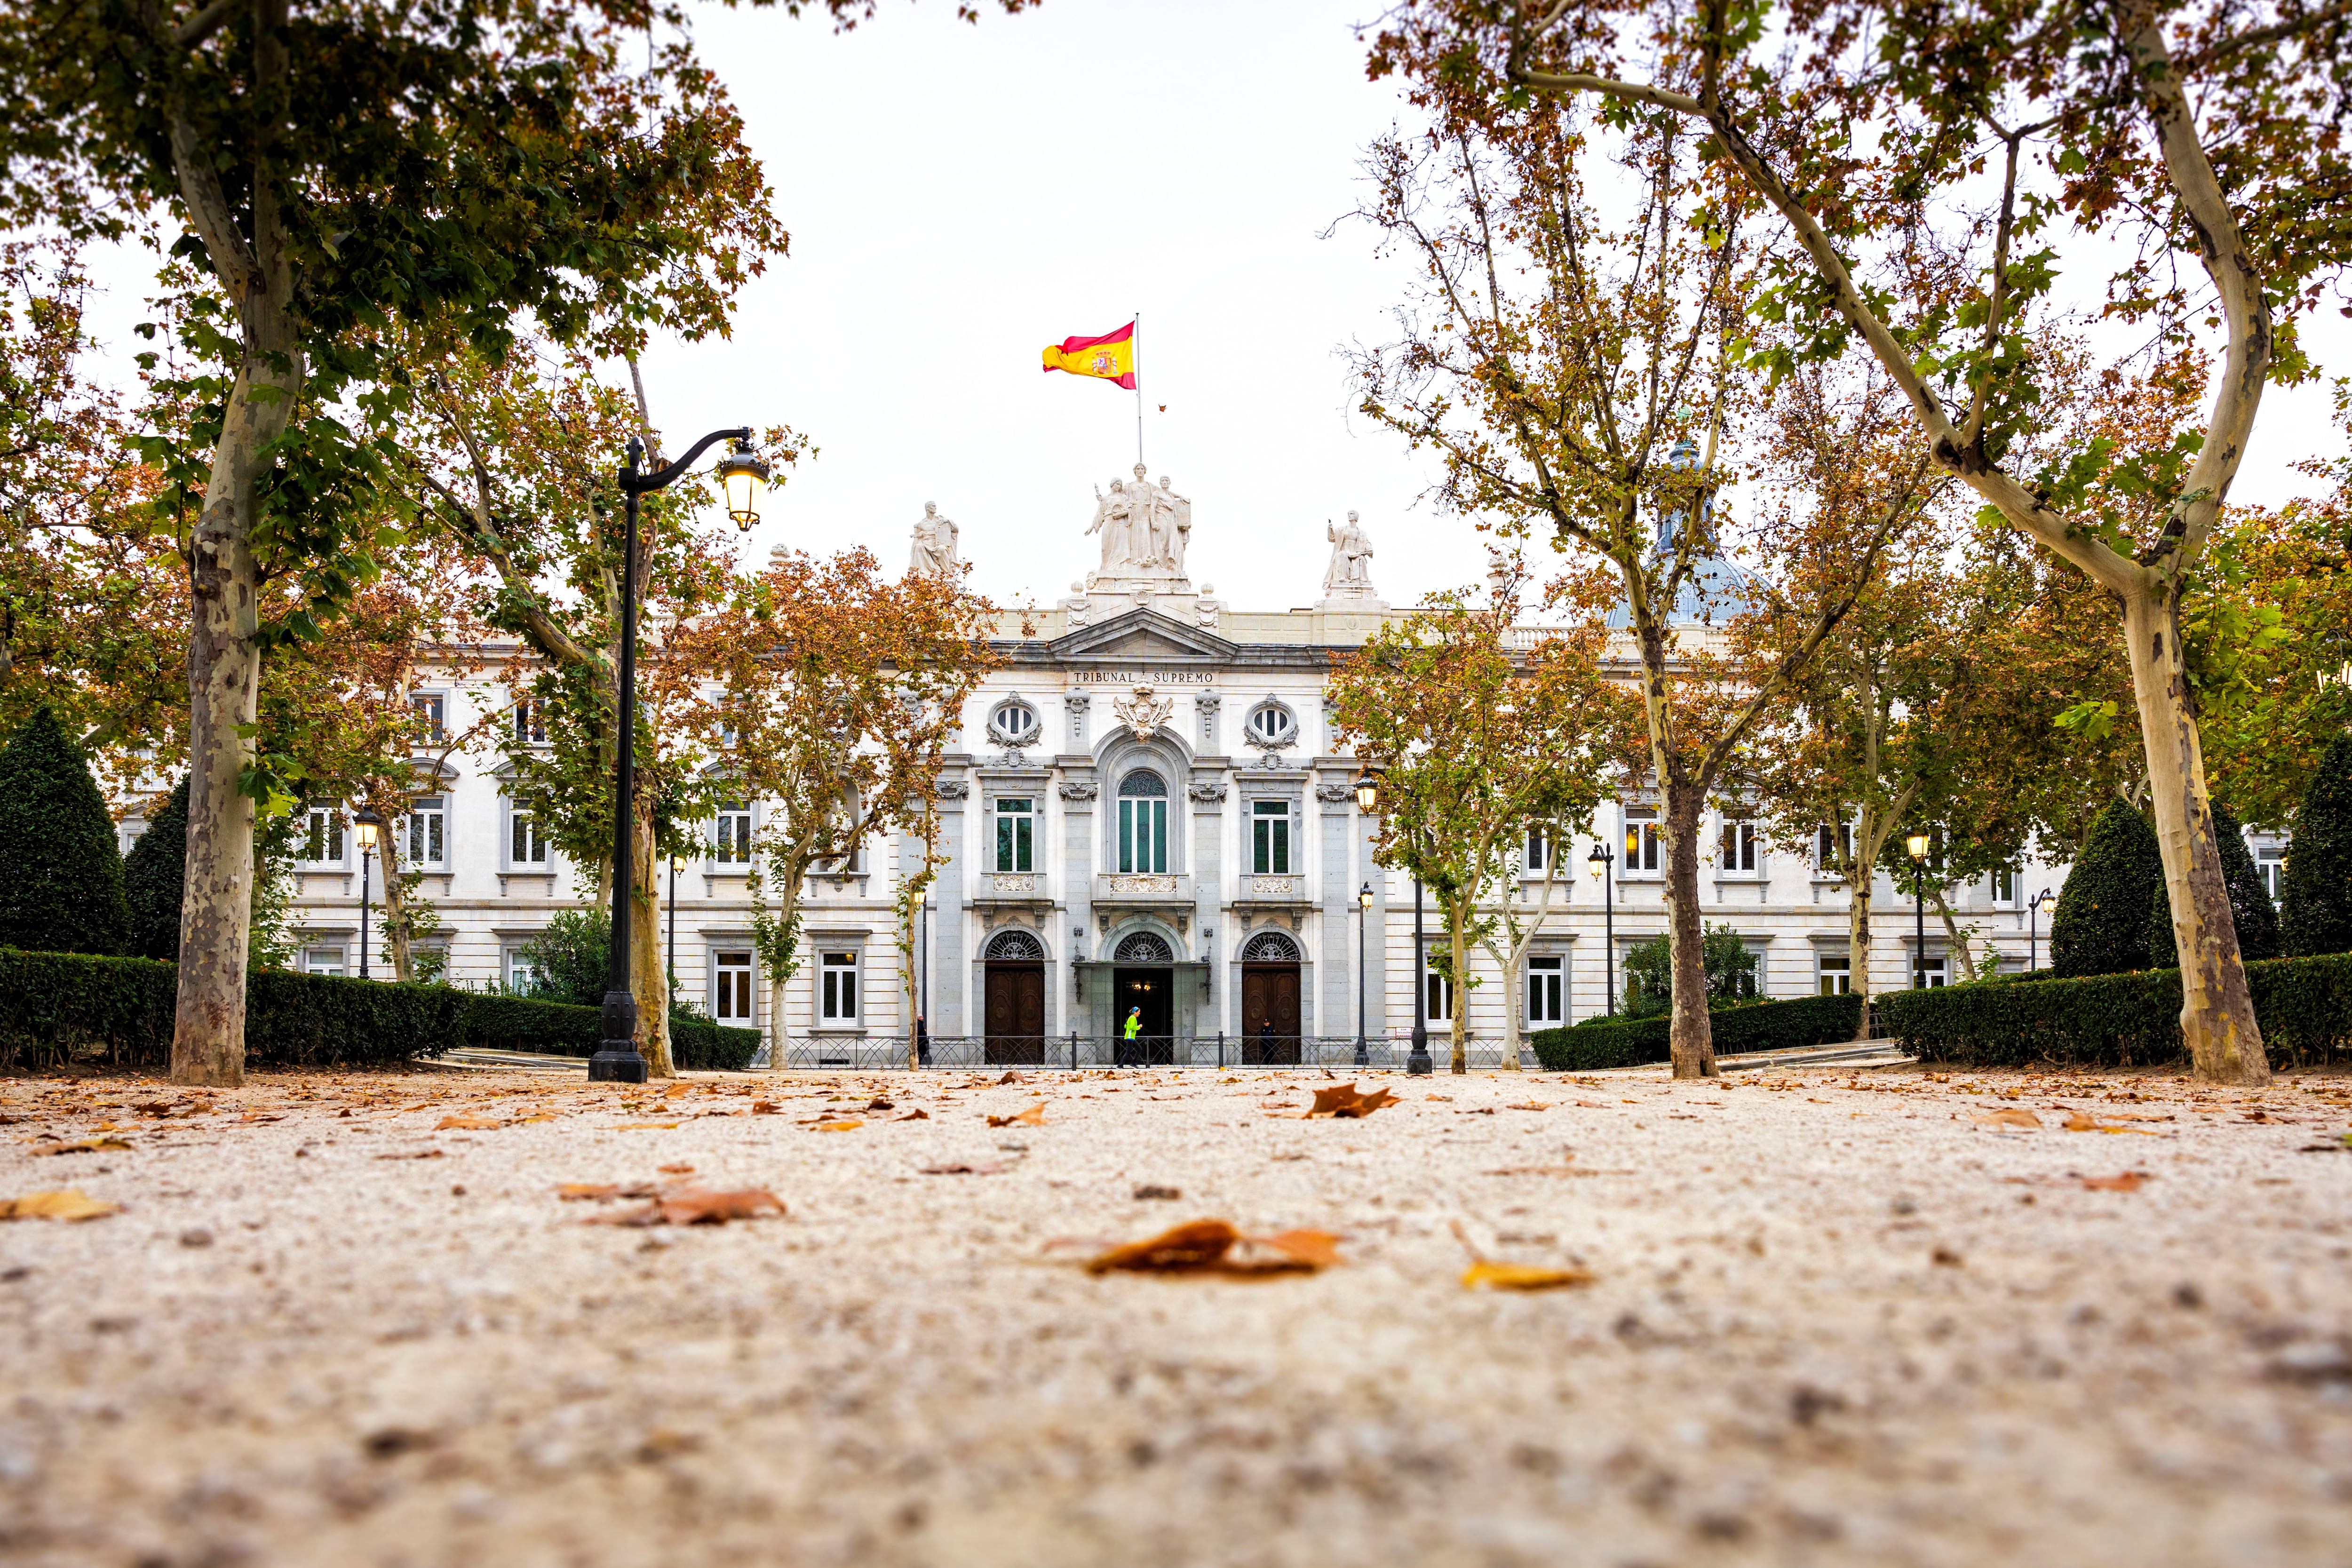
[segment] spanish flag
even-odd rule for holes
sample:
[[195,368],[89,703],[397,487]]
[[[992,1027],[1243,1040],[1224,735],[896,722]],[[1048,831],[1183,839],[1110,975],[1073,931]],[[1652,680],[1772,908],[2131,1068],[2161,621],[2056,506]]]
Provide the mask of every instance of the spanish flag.
[[1111,333],[1097,337],[1072,337],[1043,350],[1043,369],[1047,372],[1058,370],[1077,375],[1109,379],[1123,389],[1135,390],[1138,385],[1134,352],[1134,321]]

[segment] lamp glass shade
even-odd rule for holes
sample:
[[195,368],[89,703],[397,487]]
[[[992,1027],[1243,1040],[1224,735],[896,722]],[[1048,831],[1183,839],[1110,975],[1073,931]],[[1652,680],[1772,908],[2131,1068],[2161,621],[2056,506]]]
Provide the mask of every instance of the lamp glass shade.
[[730,516],[740,530],[747,532],[759,521],[758,496],[769,475],[769,466],[757,456],[747,440],[738,440],[721,461],[718,468]]
[[1360,889],[1359,898],[1360,907],[1367,911],[1373,906],[1374,895],[1370,883],[1367,882]]
[[1593,879],[1597,880],[1601,879],[1610,858],[1597,841],[1588,856],[1588,868]]
[[362,849],[373,850],[378,846],[378,829],[375,824],[363,822],[357,825],[356,829],[357,841]]
[[1377,773],[1368,770],[1360,776],[1355,784],[1355,799],[1359,810],[1368,815],[1377,814],[1380,809],[1380,776]]
[[353,820],[357,842],[363,850],[373,850],[378,846],[380,831],[383,825],[383,818],[372,808],[364,807],[354,814]]
[[1923,833],[1915,833],[1906,837],[1906,847],[1909,856],[1916,860],[1925,860],[1929,851],[1930,837]]

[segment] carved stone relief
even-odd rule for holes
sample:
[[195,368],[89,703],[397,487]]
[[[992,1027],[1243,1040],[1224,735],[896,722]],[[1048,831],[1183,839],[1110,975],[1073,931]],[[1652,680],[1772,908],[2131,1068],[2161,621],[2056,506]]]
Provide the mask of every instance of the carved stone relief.
[[1065,801],[1083,803],[1097,800],[1098,793],[1098,785],[1093,781],[1064,781],[1058,786],[1058,794]]
[[1220,804],[1227,798],[1228,787],[1224,783],[1217,781],[1202,781],[1192,783],[1188,787],[1188,797],[1196,804]]

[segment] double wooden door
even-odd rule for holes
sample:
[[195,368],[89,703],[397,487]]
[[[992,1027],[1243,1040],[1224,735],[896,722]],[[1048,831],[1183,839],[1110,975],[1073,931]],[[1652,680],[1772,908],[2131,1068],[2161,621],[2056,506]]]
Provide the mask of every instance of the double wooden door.
[[[1297,963],[1244,964],[1242,982],[1243,1059],[1244,1063],[1296,1064],[1300,1059],[1301,1030],[1300,967]],[[1267,1039],[1269,1023],[1272,1040]]]
[[986,1060],[992,1064],[1042,1064],[1045,1025],[1045,966],[1041,963],[992,962],[986,965],[984,1021]]

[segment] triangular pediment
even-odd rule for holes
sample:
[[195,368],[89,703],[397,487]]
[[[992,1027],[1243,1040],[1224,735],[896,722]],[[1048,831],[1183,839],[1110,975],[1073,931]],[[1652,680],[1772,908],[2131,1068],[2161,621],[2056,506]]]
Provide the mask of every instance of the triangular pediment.
[[1122,660],[1232,659],[1237,650],[1234,643],[1153,610],[1139,607],[1101,623],[1071,632],[1048,645],[1053,655],[1061,659]]

